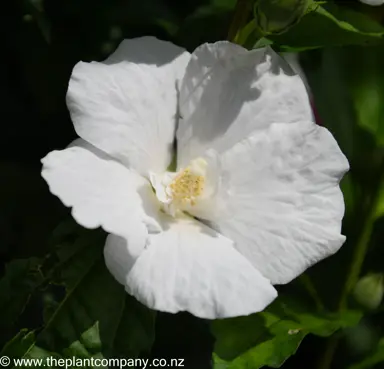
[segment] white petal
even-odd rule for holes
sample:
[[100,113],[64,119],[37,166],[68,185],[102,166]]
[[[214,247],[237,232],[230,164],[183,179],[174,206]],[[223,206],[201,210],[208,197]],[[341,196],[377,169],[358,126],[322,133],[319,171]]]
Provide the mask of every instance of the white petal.
[[178,167],[185,165],[188,161],[199,156],[209,147],[222,151],[228,148],[255,130],[266,128],[272,123],[286,123],[311,120],[312,116],[311,109],[305,87],[300,77],[294,73],[287,63],[269,48],[248,51],[241,47],[227,42],[220,42],[213,44],[205,44],[198,48],[192,55],[181,85],[180,96],[180,111],[181,117],[177,134],[178,144]]
[[126,283],[126,276],[130,271],[141,252],[143,251],[146,241],[143,243],[139,237],[135,238],[130,238],[128,242],[127,239],[113,234],[109,234],[106,240],[106,243],[104,249],[104,257],[107,267],[110,272],[120,284],[125,285]]
[[170,43],[158,40],[153,37],[143,37],[135,39],[123,41],[114,54],[103,63],[79,63],[74,67],[68,88],[67,101],[76,132],[81,137],[143,175],[148,176],[149,169],[155,172],[165,171],[171,160],[177,115],[177,92],[176,83],[183,74],[190,55],[183,49]]
[[[164,232],[154,235],[150,235],[148,246],[137,260],[132,269],[126,267],[126,290],[140,301],[151,308],[172,313],[187,311],[199,317],[211,319],[245,315],[263,310],[276,297],[277,293],[271,284],[242,256],[233,247],[232,242],[201,223],[190,218],[170,222]],[[121,252],[120,259],[125,259],[124,247],[115,248]]]
[[311,95],[311,93],[309,85],[305,74],[300,64],[299,57],[299,53],[289,52],[281,54],[281,55],[287,62],[290,66],[294,72],[300,76],[303,82],[306,87],[308,94]]
[[361,2],[366,4],[368,5],[375,6],[379,6],[384,4],[384,0],[360,0]]
[[159,226],[154,217],[157,211],[154,196],[148,181],[136,174],[87,143],[81,142],[77,146],[73,146],[64,150],[50,152],[42,161],[43,165],[42,176],[47,182],[52,193],[60,198],[64,205],[72,208],[72,215],[79,224],[87,228],[96,228],[101,226],[106,231],[123,237],[131,242],[133,255],[139,255],[145,244],[147,233],[147,228],[159,230]]
[[268,130],[256,132],[224,153],[218,155],[224,180],[216,200],[225,204],[226,213],[222,213],[221,218],[212,220],[212,226],[222,234],[235,242],[235,247],[252,262],[255,267],[274,284],[287,283],[300,274],[308,267],[338,250],[345,241],[345,237],[340,234],[342,218],[344,214],[343,196],[339,188],[339,181],[348,169],[348,162],[330,133],[324,128],[306,122],[287,124],[272,124]]

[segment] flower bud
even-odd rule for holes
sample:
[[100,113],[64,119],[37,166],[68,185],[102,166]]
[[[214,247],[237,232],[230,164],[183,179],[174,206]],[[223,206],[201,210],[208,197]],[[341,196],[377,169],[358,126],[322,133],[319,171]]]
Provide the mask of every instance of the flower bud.
[[254,10],[255,20],[260,30],[265,34],[278,34],[286,31],[300,20],[304,16],[308,9],[310,2],[309,0],[256,0],[255,3]]
[[361,278],[357,283],[352,294],[357,302],[364,307],[371,310],[375,309],[380,305],[383,298],[384,292],[384,278],[383,274],[370,274]]

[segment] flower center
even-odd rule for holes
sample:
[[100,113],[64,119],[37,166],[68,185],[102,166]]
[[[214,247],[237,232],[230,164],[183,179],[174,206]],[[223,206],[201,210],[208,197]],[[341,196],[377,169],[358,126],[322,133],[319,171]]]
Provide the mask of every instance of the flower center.
[[196,204],[196,199],[202,194],[204,189],[205,177],[202,175],[197,174],[190,168],[192,167],[187,167],[178,174],[173,181],[169,184],[166,192],[171,197],[173,201],[177,201],[183,203],[187,203],[193,206]]
[[164,211],[173,216],[177,214],[178,211],[186,211],[197,204],[198,200],[204,196],[206,184],[206,176],[207,162],[201,158],[192,160],[188,166],[178,172],[167,172],[160,176],[152,174],[151,179],[152,184],[156,192],[156,196],[161,203]]

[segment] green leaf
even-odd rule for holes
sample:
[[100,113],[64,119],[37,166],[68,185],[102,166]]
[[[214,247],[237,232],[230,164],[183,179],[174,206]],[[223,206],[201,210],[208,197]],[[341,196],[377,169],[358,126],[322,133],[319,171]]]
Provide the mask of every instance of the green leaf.
[[8,264],[5,269],[5,274],[0,281],[0,308],[1,312],[0,323],[1,327],[13,325],[22,312],[35,288],[42,282],[43,277],[39,269],[41,261],[36,258],[31,258],[29,259],[25,259],[15,260]]
[[323,123],[335,136],[341,148],[350,161],[354,177],[358,176],[367,183],[371,175],[378,170],[380,156],[375,154],[377,148],[384,146],[384,109],[380,101],[384,100],[384,72],[381,67],[384,62],[384,53],[381,47],[366,47],[351,46],[343,48],[329,48],[321,51],[307,53],[303,59],[303,66],[314,96],[314,102]]
[[384,96],[384,52],[382,47],[370,47],[363,50],[359,49],[351,49],[348,54],[348,62],[353,61],[354,68],[349,68],[348,83],[351,92],[355,110],[357,115],[358,123],[362,128],[373,134],[376,139],[378,145],[384,146],[384,108],[383,104]]
[[377,44],[383,42],[384,29],[380,24],[364,14],[351,9],[345,6],[339,6],[333,3],[328,3],[322,6],[317,6],[314,11],[308,13],[302,18],[298,24],[291,28],[285,33],[278,35],[270,36],[273,41],[280,46],[281,49],[287,51],[297,51],[332,46],[336,46],[356,44],[362,45]]
[[304,54],[302,60],[302,65],[312,91],[314,96],[314,102],[319,114],[321,120],[321,124],[326,126],[334,135],[341,149],[346,155],[348,159],[351,159],[355,148],[355,124],[356,120],[350,94],[346,84],[345,66],[343,61],[345,49],[327,48],[328,49],[314,51]]
[[[83,231],[79,238],[72,244],[65,243],[58,248],[57,253],[59,265],[55,267],[53,282],[65,287],[65,297],[60,301],[55,301],[55,296],[50,296],[49,305],[45,315],[46,321],[42,330],[38,333],[33,341],[25,352],[24,357],[46,357],[50,352],[63,357],[79,357],[83,358],[100,357],[115,357],[122,356],[133,358],[144,352],[148,352],[153,342],[155,313],[139,303],[125,292],[124,287],[117,283],[106,268],[102,252],[106,235],[100,231]],[[25,340],[19,344],[25,345]]]
[[[362,205],[359,193],[363,187],[371,186],[368,190],[372,192],[372,183],[376,184],[379,164],[376,150],[382,139],[380,132],[382,107],[377,104],[374,108],[372,103],[365,104],[361,97],[370,94],[371,90],[367,86],[366,75],[371,76],[371,71],[361,67],[364,63],[364,59],[368,59],[381,52],[379,47],[364,47],[351,46],[344,48],[332,48],[306,53],[302,59],[302,64],[314,97],[314,102],[322,122],[334,135],[340,147],[350,161],[352,180],[350,188],[357,196],[355,200],[356,205]],[[381,76],[383,72],[376,70],[377,76],[377,84],[381,83]],[[372,119],[369,123],[364,115],[365,110]],[[378,85],[376,89],[382,89]],[[371,129],[367,127],[370,123]]]
[[214,353],[215,369],[241,369],[248,368],[257,369],[265,366],[280,367],[286,359],[295,353],[301,342],[307,334],[313,334],[324,337],[329,336],[339,329],[357,324],[361,317],[361,313],[356,311],[347,311],[342,314],[320,314],[305,309],[302,304],[280,297],[263,312],[243,317],[212,321],[212,332],[216,339]]
[[[24,358],[26,361],[24,366],[17,365],[18,368],[41,368],[42,366],[53,367],[46,362],[46,358],[53,357],[60,358],[60,356],[54,353],[45,350],[35,345],[35,341],[36,337],[34,332],[29,332],[25,329],[19,332],[11,341],[7,343],[1,351],[0,355],[8,357],[12,359]],[[29,361],[27,361],[31,359],[35,359],[42,361],[39,363]],[[8,367],[16,367],[11,365]]]
[[29,332],[25,329],[23,329],[10,341],[3,347],[0,353],[3,357],[3,355],[10,357],[21,357],[25,355],[29,348],[33,346],[35,340],[35,336],[34,332]]

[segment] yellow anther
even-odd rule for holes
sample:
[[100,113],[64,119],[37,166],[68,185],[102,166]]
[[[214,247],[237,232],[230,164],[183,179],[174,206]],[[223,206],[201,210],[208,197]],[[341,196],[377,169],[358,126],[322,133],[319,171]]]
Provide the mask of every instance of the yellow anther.
[[171,196],[173,200],[184,203],[186,202],[193,206],[196,204],[196,198],[200,196],[203,193],[205,180],[204,176],[194,173],[191,169],[191,167],[187,167],[178,174],[173,180],[169,187],[171,191]]

